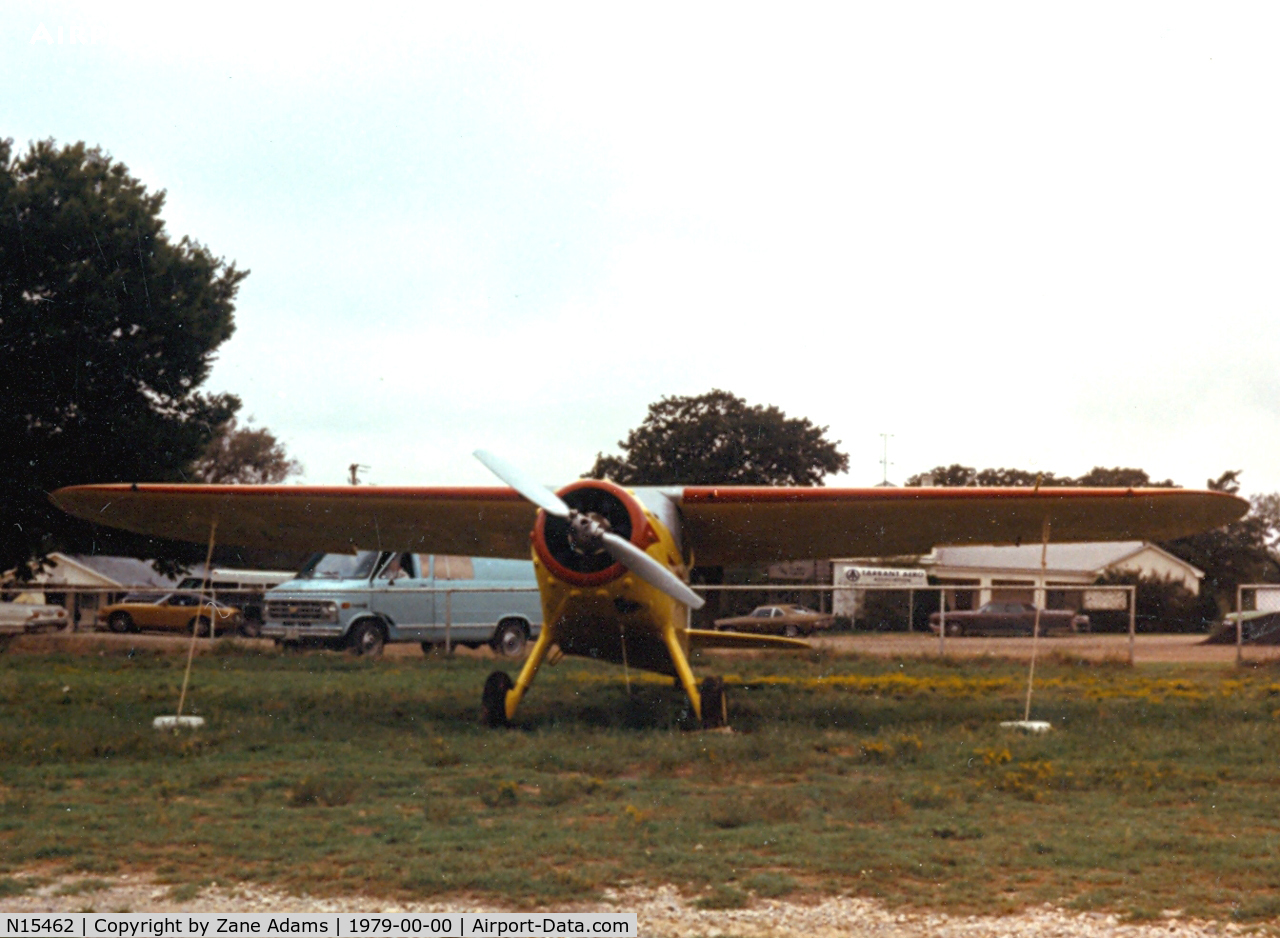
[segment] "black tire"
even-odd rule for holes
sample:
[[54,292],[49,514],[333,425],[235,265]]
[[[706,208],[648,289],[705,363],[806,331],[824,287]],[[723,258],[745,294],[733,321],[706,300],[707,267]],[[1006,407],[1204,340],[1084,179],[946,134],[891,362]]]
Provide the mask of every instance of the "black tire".
[[433,655],[436,648],[436,643],[429,641],[421,641],[420,646],[424,655],[429,656]]
[[126,612],[116,612],[111,615],[108,620],[108,626],[109,630],[115,633],[127,633],[135,630],[135,626],[131,617]]
[[247,621],[242,622],[239,628],[239,634],[244,637],[249,638],[258,638],[261,634],[261,622]]
[[493,728],[509,726],[505,708],[506,693],[515,686],[508,673],[501,671],[494,671],[488,677],[483,688],[481,719],[483,725]]
[[504,620],[499,625],[490,644],[494,651],[498,654],[505,657],[517,657],[524,651],[528,636],[524,624],[514,620]]
[[381,627],[376,623],[367,620],[357,624],[350,634],[347,647],[352,654],[363,657],[378,657],[382,654],[385,643],[385,635]]
[[716,677],[708,677],[703,680],[700,688],[702,723],[703,729],[716,729],[727,726],[727,715],[725,694],[723,681]]
[[192,619],[188,624],[188,631],[193,633],[200,637],[208,636],[210,633],[210,620],[207,616],[201,615]]
[[800,631],[797,625],[793,623],[784,626],[784,629],[783,633],[785,637],[792,638],[798,637]]

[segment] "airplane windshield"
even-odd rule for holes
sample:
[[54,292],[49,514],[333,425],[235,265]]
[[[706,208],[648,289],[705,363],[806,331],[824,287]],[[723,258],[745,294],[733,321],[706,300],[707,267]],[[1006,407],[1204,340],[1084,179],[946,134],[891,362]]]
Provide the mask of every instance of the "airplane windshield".
[[367,579],[371,574],[379,555],[378,551],[361,551],[355,554],[339,553],[318,554],[313,556],[298,574],[300,579]]

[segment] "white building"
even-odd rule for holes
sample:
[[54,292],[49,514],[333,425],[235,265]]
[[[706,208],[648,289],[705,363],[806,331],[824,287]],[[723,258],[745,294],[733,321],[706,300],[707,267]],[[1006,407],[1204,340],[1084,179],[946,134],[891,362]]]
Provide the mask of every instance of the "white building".
[[[1028,544],[1019,546],[971,546],[939,547],[920,559],[920,563],[940,585],[958,587],[949,591],[949,606],[959,599],[962,605],[968,605],[963,596],[977,606],[996,598],[1033,602],[1041,573],[1041,544]],[[1128,572],[1177,582],[1198,596],[1203,571],[1151,543],[1138,541],[1048,545],[1044,575],[1050,593],[1064,591],[1074,595],[1064,605],[1079,607],[1080,603],[1070,600],[1107,572]]]

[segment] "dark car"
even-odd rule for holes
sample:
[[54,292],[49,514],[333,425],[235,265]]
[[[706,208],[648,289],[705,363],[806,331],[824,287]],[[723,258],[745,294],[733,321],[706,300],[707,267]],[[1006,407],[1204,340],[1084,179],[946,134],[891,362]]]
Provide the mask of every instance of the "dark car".
[[778,604],[758,607],[747,615],[718,619],[714,622],[716,629],[748,633],[778,634],[787,636],[808,635],[816,631],[830,628],[835,621],[832,615],[820,613],[795,604]]
[[[1037,610],[1031,603],[1004,601],[992,601],[975,610],[948,611],[946,615],[946,635],[1032,635]],[[1040,634],[1089,632],[1090,627],[1088,616],[1069,610],[1057,610],[1045,609],[1040,612]],[[932,613],[929,620],[930,627],[935,633],[940,630],[941,613]]]

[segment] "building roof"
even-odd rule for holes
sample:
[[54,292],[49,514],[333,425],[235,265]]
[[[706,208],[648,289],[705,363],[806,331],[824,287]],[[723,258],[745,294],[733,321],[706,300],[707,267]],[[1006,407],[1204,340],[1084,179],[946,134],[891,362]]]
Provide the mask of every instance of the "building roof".
[[[1048,544],[1045,567],[1057,573],[1098,574],[1147,550],[1151,550],[1188,569],[1198,578],[1203,576],[1203,571],[1157,546],[1143,541]],[[939,547],[929,556],[922,558],[921,563],[928,567],[964,568],[1026,573],[1035,573],[1040,571],[1042,544],[1025,544],[1018,546],[990,546],[984,545]]]
[[126,557],[95,555],[66,555],[56,552],[49,556],[54,565],[37,577],[37,582],[50,586],[62,584],[90,585],[84,581],[95,581],[94,585],[128,588],[144,587],[155,588],[168,588],[174,586],[178,580],[158,573],[147,561]]

